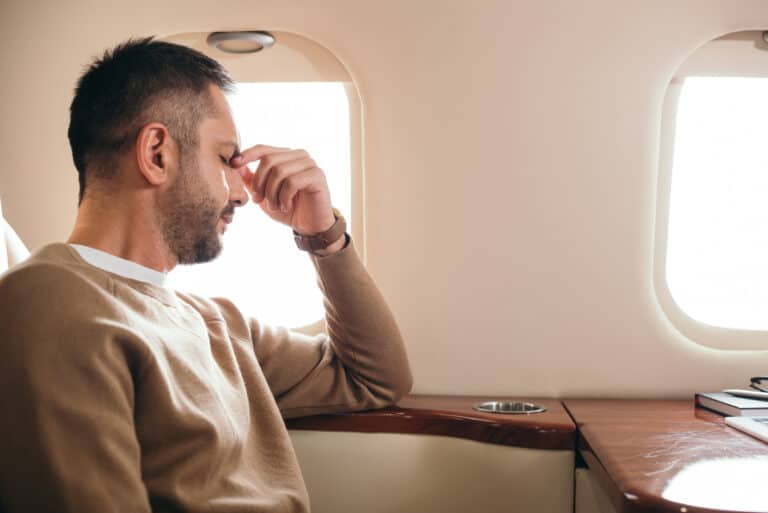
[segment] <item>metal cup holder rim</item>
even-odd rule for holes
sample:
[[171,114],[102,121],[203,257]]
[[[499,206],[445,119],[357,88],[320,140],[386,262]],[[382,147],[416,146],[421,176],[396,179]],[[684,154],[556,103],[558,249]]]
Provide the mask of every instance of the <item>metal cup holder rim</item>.
[[493,400],[489,401],[485,401],[474,404],[473,408],[478,411],[485,413],[508,414],[521,414],[523,415],[541,413],[546,411],[546,408],[532,402],[516,400]]

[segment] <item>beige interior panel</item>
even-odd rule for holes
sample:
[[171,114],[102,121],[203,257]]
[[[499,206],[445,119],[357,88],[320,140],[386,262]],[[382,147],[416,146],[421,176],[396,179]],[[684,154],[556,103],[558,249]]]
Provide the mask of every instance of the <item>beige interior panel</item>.
[[449,437],[424,435],[304,431],[290,431],[309,492],[313,513],[463,513],[472,512],[495,513],[523,512],[536,513],[568,513],[572,512],[574,452],[570,451],[541,450],[502,446]]
[[586,468],[577,468],[575,471],[575,513],[618,513],[608,497],[595,478],[590,470]]

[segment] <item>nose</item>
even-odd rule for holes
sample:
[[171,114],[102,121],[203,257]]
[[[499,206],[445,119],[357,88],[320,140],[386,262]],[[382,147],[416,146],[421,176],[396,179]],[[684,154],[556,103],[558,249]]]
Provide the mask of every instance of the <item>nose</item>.
[[229,190],[229,197],[230,203],[239,207],[244,205],[248,202],[249,198],[245,185],[238,171],[230,168],[226,173]]

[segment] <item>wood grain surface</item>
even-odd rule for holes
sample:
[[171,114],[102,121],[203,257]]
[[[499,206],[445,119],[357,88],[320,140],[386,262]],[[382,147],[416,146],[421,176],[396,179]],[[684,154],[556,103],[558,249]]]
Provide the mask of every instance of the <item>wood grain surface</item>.
[[[288,429],[442,435],[501,445],[541,449],[568,450],[575,449],[575,426],[559,400],[530,398],[420,395],[412,395],[401,400],[396,406],[365,412],[314,416],[288,420],[286,424]],[[473,409],[474,404],[489,400],[518,400],[535,403],[545,407],[546,412],[534,414],[503,414],[479,412]]]
[[692,399],[677,401],[647,400],[565,400],[564,404],[579,427],[579,450],[618,511],[625,513],[675,512],[680,513],[706,513],[718,511],[768,512],[768,445],[726,425],[720,415],[695,407]]

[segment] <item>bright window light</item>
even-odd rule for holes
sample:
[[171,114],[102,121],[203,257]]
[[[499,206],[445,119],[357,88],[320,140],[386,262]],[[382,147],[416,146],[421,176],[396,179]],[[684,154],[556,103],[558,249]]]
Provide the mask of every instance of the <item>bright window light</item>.
[[768,124],[768,78],[694,77],[686,79],[679,98],[672,173],[666,270],[669,290],[680,308],[693,319],[712,326],[746,330],[768,330]]
[[[323,318],[322,296],[316,284],[316,274],[307,254],[295,246],[290,228],[269,219],[256,204],[252,203],[237,209],[234,222],[229,226],[224,236],[224,251],[214,262],[189,266],[178,266],[169,276],[170,285],[176,289],[210,297],[225,297],[232,300],[246,315],[255,317],[265,323],[295,327],[307,325]],[[325,173],[330,187],[332,203],[345,215],[351,232],[351,185],[349,100],[343,83],[302,82],[298,83],[240,83],[235,94],[228,97],[244,149],[256,144],[305,149]]]

